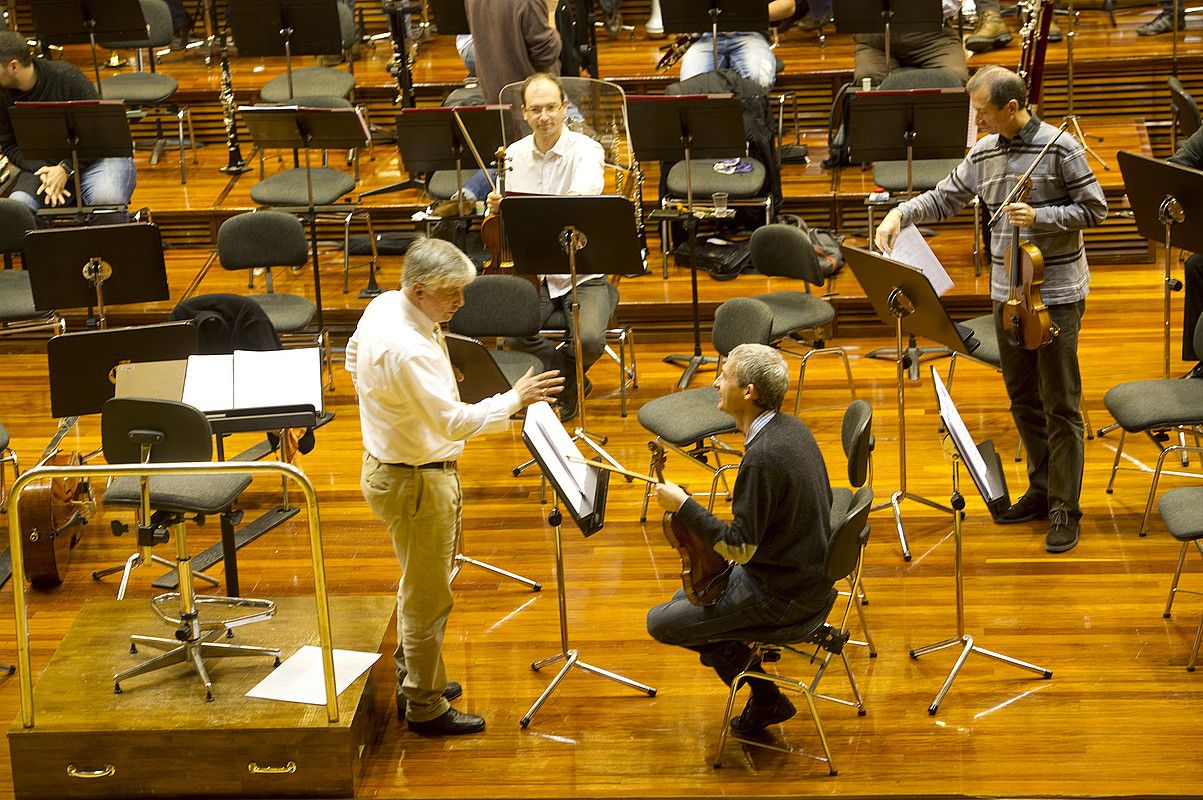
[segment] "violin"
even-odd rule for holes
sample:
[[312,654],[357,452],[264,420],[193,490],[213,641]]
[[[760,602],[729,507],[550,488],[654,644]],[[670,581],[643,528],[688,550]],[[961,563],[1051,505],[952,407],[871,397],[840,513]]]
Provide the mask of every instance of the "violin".
[[[682,562],[681,581],[686,598],[693,604],[699,606],[710,606],[716,603],[727,588],[733,564],[725,560],[710,546],[678,520],[673,512],[665,512],[662,522],[662,530],[667,541],[678,553]],[[654,441],[648,444],[653,456],[651,467],[660,483],[664,483],[663,470],[666,458],[663,446]]]
[[[490,262],[484,266],[484,274],[498,273],[504,269],[513,269],[513,263],[499,210],[497,213],[489,212],[481,223],[480,234],[483,242],[490,255]],[[490,182],[495,191],[504,196],[504,177],[506,170],[506,152],[504,147],[499,147],[495,154],[498,171],[496,183]],[[485,170],[486,177],[489,172]]]
[[[1004,307],[1003,317],[1005,330],[1012,344],[1027,350],[1036,350],[1049,345],[1059,333],[1059,329],[1052,321],[1047,307],[1042,300],[1040,289],[1044,281],[1044,261],[1042,252],[1031,241],[1021,241],[1019,226],[1013,226],[1012,241],[1008,248],[1005,259],[1008,265],[1010,280],[1010,292]],[[1031,191],[1031,178],[1020,178],[1021,183],[1013,202],[1024,202]]]

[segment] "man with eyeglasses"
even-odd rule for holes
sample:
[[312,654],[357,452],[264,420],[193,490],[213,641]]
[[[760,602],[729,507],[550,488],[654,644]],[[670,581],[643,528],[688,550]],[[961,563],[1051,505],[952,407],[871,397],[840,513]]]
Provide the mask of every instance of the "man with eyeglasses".
[[[521,88],[522,114],[533,132],[507,148],[506,191],[523,194],[552,195],[598,195],[604,190],[604,151],[600,144],[590,137],[568,129],[564,123],[569,104],[560,79],[548,73],[537,73],[526,79]],[[606,326],[614,310],[608,281],[603,274],[577,275],[577,292],[580,302],[580,332],[584,372],[604,353]],[[536,336],[509,341],[510,346],[532,353],[542,360],[546,370],[557,370],[567,379],[559,406],[560,418],[566,421],[576,416],[579,395],[575,380],[575,349],[571,346],[558,347],[546,338]],[[540,313],[543,326],[559,310],[571,324],[571,277],[566,275],[543,275],[539,284]],[[498,213],[502,196],[494,191],[488,195],[489,213]],[[588,393],[590,385],[586,379],[584,392]]]

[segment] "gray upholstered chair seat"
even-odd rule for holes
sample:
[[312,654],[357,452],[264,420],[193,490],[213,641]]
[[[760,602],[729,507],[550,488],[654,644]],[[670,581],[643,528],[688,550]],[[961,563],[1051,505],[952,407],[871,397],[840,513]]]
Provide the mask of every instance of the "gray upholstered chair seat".
[[1185,542],[1197,540],[1203,538],[1203,486],[1187,486],[1173,489],[1162,495],[1158,501],[1158,510],[1169,531],[1177,540]]
[[960,324],[971,329],[979,345],[972,353],[970,357],[997,368],[1001,368],[999,345],[993,315],[984,315],[966,321]]
[[[691,164],[692,189],[695,202],[708,202],[712,193],[725,192],[732,198],[743,198],[755,196],[762,190],[767,174],[764,164],[755,159],[750,159],[752,166],[751,172],[728,175],[716,172],[712,169],[718,159],[692,159]],[[667,180],[668,192],[675,197],[685,197],[687,192],[685,161],[679,161],[670,168]]]
[[29,319],[38,317],[42,314],[35,308],[31,290],[29,273],[23,270],[2,270],[0,274],[0,322],[9,322]]
[[250,299],[262,309],[277,332],[284,333],[292,333],[305,329],[315,317],[316,309],[315,303],[303,296],[290,294],[272,294],[251,295]]
[[821,298],[809,293],[796,291],[781,291],[755,296],[769,306],[773,313],[772,338],[778,341],[793,331],[825,326],[835,319],[835,310],[832,305]]
[[[934,187],[957,167],[962,159],[925,159],[913,161],[912,183],[915,190],[926,190]],[[873,171],[873,184],[891,192],[904,192],[908,189],[907,174],[907,161],[880,161],[875,163]]]
[[1177,426],[1203,424],[1203,380],[1197,379],[1132,381],[1120,384],[1107,391],[1104,397],[1104,405],[1125,431],[1132,432]]
[[[288,170],[269,176],[251,188],[250,194],[252,201],[265,206],[306,206],[309,201],[306,170],[302,168]],[[355,179],[353,175],[325,167],[312,168],[313,204],[318,205],[330,205],[355,189]]]
[[541,373],[544,368],[539,358],[527,352],[515,350],[490,350],[490,354],[508,381],[512,385],[530,369],[534,369],[536,374]]
[[130,105],[163,103],[178,90],[178,80],[162,73],[134,72],[115,75],[102,80],[100,86],[102,96],[106,99],[122,100]]
[[733,417],[717,409],[718,391],[715,387],[701,387],[671,394],[648,401],[638,410],[638,421],[645,428],[672,444],[684,447],[712,435],[735,432],[737,428]]
[[[431,174],[427,182],[426,191],[429,196],[437,200],[449,200],[460,188],[456,180],[456,170],[438,170]],[[461,172],[465,181],[471,176],[472,170],[466,169]]]
[[[251,477],[245,474],[219,475],[175,475],[150,478],[150,501],[153,508],[174,512],[189,513],[216,514],[226,510],[251,483]],[[140,481],[134,477],[122,477],[113,481],[104,493],[104,504],[119,505],[138,505],[141,501]]]
[[290,97],[287,72],[277,76],[266,83],[260,91],[260,100],[270,103],[284,103],[308,96],[345,97],[355,88],[355,78],[348,71],[327,67],[314,66],[293,69],[293,91]]

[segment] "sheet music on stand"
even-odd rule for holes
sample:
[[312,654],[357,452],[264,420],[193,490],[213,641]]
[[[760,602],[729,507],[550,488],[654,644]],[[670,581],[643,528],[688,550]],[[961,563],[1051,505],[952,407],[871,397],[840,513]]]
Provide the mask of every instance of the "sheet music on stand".
[[937,369],[932,366],[931,371],[940,416],[945,426],[992,516],[1010,507],[1009,493],[1001,463],[992,443],[988,441],[979,446],[975,442],[953,401]]
[[919,270],[930,282],[937,296],[942,296],[955,285],[947,272],[915,225],[909,225],[900,231],[892,252],[888,255],[892,259]]
[[316,413],[323,411],[321,385],[321,356],[318,347],[289,350],[257,351],[236,350],[233,354],[203,355],[189,356],[182,392],[182,400],[206,412],[283,406],[312,405]]
[[553,486],[556,493],[566,505],[573,519],[586,537],[600,530],[603,524],[610,472],[570,461],[569,455],[581,460],[583,456],[548,403],[538,401],[527,408],[522,434],[524,442]]

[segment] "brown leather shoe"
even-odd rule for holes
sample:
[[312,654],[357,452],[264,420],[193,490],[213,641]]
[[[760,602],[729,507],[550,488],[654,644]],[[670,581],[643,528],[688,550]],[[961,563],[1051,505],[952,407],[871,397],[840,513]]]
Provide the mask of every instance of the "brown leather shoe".
[[1012,35],[998,11],[987,11],[979,16],[977,27],[973,33],[965,39],[965,47],[974,52],[983,52],[1006,46],[1012,39]]

